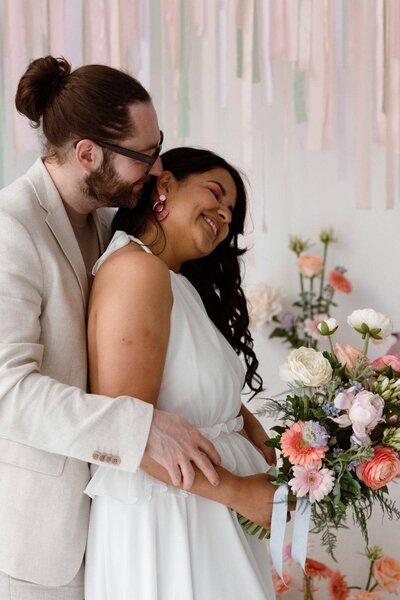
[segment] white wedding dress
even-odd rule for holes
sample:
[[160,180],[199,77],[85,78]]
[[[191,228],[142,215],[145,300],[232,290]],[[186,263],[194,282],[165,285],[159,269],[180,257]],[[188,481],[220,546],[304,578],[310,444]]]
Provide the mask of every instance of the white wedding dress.
[[[163,484],[140,470],[134,474],[105,467],[94,467],[95,472],[85,492],[93,498],[86,558],[86,600],[244,600],[271,600],[275,598],[267,542],[245,534],[238,522],[236,513],[221,504]],[[171,272],[173,299],[170,336],[163,378],[157,407],[184,417],[202,431],[214,444],[221,456],[224,467],[239,475],[248,475],[268,471],[268,465],[258,451],[239,432],[243,425],[242,417],[237,416],[241,406],[241,391],[244,378],[244,369],[238,356],[208,317],[198,293],[184,276]],[[95,265],[94,273],[111,253],[133,241],[141,245],[145,251],[151,252],[138,240],[118,230],[114,236],[107,250]]]

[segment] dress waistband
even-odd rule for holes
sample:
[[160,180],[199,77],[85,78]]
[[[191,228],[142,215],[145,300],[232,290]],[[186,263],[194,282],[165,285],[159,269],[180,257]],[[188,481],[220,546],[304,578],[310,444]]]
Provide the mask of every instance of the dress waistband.
[[208,427],[200,428],[199,427],[199,431],[209,439],[214,439],[218,437],[222,433],[228,433],[237,432],[243,429],[244,425],[244,421],[242,415],[231,419],[223,423],[219,423]]

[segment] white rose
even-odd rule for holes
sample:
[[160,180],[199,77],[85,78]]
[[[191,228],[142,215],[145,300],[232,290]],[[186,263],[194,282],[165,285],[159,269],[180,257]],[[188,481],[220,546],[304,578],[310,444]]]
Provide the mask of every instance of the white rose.
[[262,327],[262,326],[271,322],[273,317],[279,315],[282,310],[282,302],[284,295],[282,290],[265,284],[259,283],[251,288],[247,296],[249,311],[249,315],[251,327],[255,329]]
[[392,324],[388,317],[372,309],[359,309],[352,312],[347,319],[348,324],[358,332],[363,334],[365,333],[369,333],[373,343],[377,344],[389,336],[390,336],[393,328]]
[[280,368],[280,375],[283,380],[292,383],[299,383],[308,387],[314,387],[326,384],[331,380],[332,374],[332,369],[328,360],[319,352],[311,348],[302,347],[292,351],[289,355],[287,363]]
[[318,324],[317,328],[322,335],[331,335],[337,330],[339,325],[338,324],[337,320],[334,318],[329,318],[325,320]]

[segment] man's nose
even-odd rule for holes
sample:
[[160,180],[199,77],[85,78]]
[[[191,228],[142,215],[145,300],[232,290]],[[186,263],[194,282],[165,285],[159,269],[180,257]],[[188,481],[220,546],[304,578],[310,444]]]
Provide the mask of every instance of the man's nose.
[[162,162],[160,157],[158,157],[148,172],[148,174],[155,176],[160,176],[163,171],[163,167]]

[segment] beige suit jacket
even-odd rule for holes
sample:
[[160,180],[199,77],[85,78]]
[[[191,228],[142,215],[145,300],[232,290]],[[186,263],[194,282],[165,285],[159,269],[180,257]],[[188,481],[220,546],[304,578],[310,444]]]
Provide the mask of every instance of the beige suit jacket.
[[[14,577],[49,586],[64,585],[72,579],[81,565],[87,536],[89,501],[83,491],[89,479],[89,463],[105,464],[112,468],[135,472],[144,452],[152,417],[152,406],[130,397],[110,398],[86,393],[87,377],[86,312],[89,289],[84,262],[61,199],[40,158],[25,175],[0,192],[0,570]],[[108,240],[109,213],[102,208],[94,218],[103,249]]]

